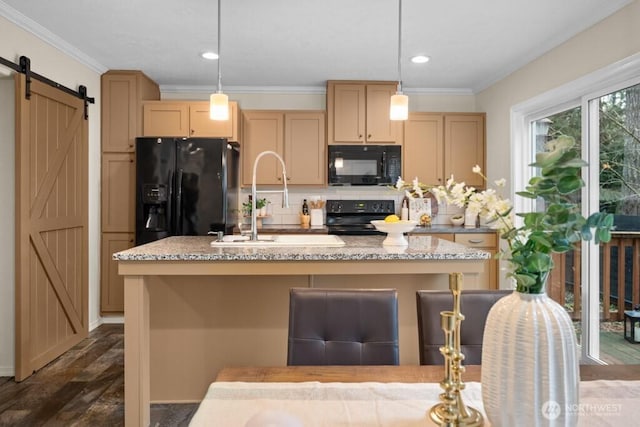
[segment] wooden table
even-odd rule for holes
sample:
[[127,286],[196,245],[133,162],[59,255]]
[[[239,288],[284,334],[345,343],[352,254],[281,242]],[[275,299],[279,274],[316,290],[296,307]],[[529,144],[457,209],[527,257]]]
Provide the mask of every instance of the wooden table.
[[[404,382],[408,383],[427,382],[438,382],[442,380],[444,375],[444,367],[435,365],[421,366],[297,366],[275,367],[227,367],[219,371],[215,381],[272,382],[303,382],[307,381],[355,383],[360,382]],[[581,381],[604,380],[640,380],[640,365],[580,365]],[[466,372],[462,375],[465,381],[480,381],[480,374],[481,370],[479,365],[465,366]]]
[[[221,370],[191,420],[193,427],[216,425],[243,427],[269,422],[273,425],[303,425],[311,427],[330,427],[336,425],[372,425],[414,427],[434,424],[428,419],[428,410],[438,404],[441,391],[439,384],[445,374],[443,366],[400,365],[396,366],[304,366],[282,367],[229,367]],[[571,409],[581,411],[577,427],[591,427],[595,425],[627,425],[640,417],[640,365],[581,366],[580,407]],[[463,378],[465,382],[464,403],[484,413],[480,380],[481,366],[468,366]]]

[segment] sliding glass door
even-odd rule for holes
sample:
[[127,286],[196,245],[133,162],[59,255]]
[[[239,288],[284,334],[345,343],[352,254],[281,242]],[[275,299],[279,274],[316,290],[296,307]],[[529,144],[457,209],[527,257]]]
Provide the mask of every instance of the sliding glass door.
[[[582,349],[583,359],[614,364],[636,363],[640,355],[640,347],[635,347],[624,339],[622,323],[624,310],[631,310],[640,303],[640,83],[618,89],[589,94],[555,109],[549,108],[541,114],[528,117],[529,164],[533,159],[536,152],[544,149],[544,144],[560,135],[571,135],[579,145],[583,158],[590,163],[583,176],[587,185],[579,199],[585,216],[597,210],[614,213],[616,226],[611,244],[596,246],[593,242],[583,244],[572,251],[555,257],[555,266],[548,290],[549,295],[566,308],[573,319]],[[545,208],[539,200],[521,208],[541,210]],[[534,169],[528,168],[528,172],[520,178],[520,185],[535,173]]]

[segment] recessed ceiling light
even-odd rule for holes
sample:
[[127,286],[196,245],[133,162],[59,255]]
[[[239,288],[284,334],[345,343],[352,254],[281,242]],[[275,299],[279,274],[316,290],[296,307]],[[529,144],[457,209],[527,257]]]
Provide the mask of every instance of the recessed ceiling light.
[[209,60],[214,60],[219,58],[218,54],[217,54],[213,52],[205,52],[201,54],[202,57]]
[[411,61],[414,63],[418,64],[422,64],[428,62],[430,59],[431,58],[425,55],[417,55],[413,57],[412,56]]

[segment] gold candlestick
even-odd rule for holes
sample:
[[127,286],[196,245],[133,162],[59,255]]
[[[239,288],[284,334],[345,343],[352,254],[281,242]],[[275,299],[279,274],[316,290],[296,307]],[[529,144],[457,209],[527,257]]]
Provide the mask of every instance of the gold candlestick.
[[445,344],[439,349],[444,358],[445,376],[440,385],[444,392],[439,395],[441,402],[433,406],[429,411],[429,415],[432,421],[439,425],[448,427],[463,426],[475,427],[484,425],[483,417],[479,411],[471,407],[466,406],[463,402],[461,392],[465,387],[462,377],[464,370],[462,363],[464,356],[460,350],[460,326],[464,316],[460,311],[460,295],[462,288],[462,273],[450,273],[449,284],[453,297],[453,311],[441,311],[441,323],[445,338]]

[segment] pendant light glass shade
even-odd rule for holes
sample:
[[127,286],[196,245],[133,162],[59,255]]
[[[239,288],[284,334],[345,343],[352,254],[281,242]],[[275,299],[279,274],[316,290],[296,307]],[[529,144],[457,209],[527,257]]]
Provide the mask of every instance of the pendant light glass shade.
[[408,120],[408,104],[409,100],[407,95],[402,94],[402,92],[397,92],[395,95],[391,96],[390,105],[390,120]]
[[210,120],[224,121],[229,120],[229,111],[228,96],[223,93],[219,92],[210,95]]
[[217,16],[218,20],[218,35],[217,39],[218,43],[218,83],[217,92],[210,95],[210,120],[223,121],[229,120],[229,105],[228,96],[222,93],[221,74],[221,53],[220,49],[221,39],[221,0],[218,0],[218,12]]
[[402,4],[402,0],[399,0],[398,17],[398,59],[397,63],[398,75],[398,85],[396,94],[392,95],[390,101],[390,120],[399,121],[408,119],[408,97],[402,93],[401,57],[402,50],[401,49],[401,30]]

